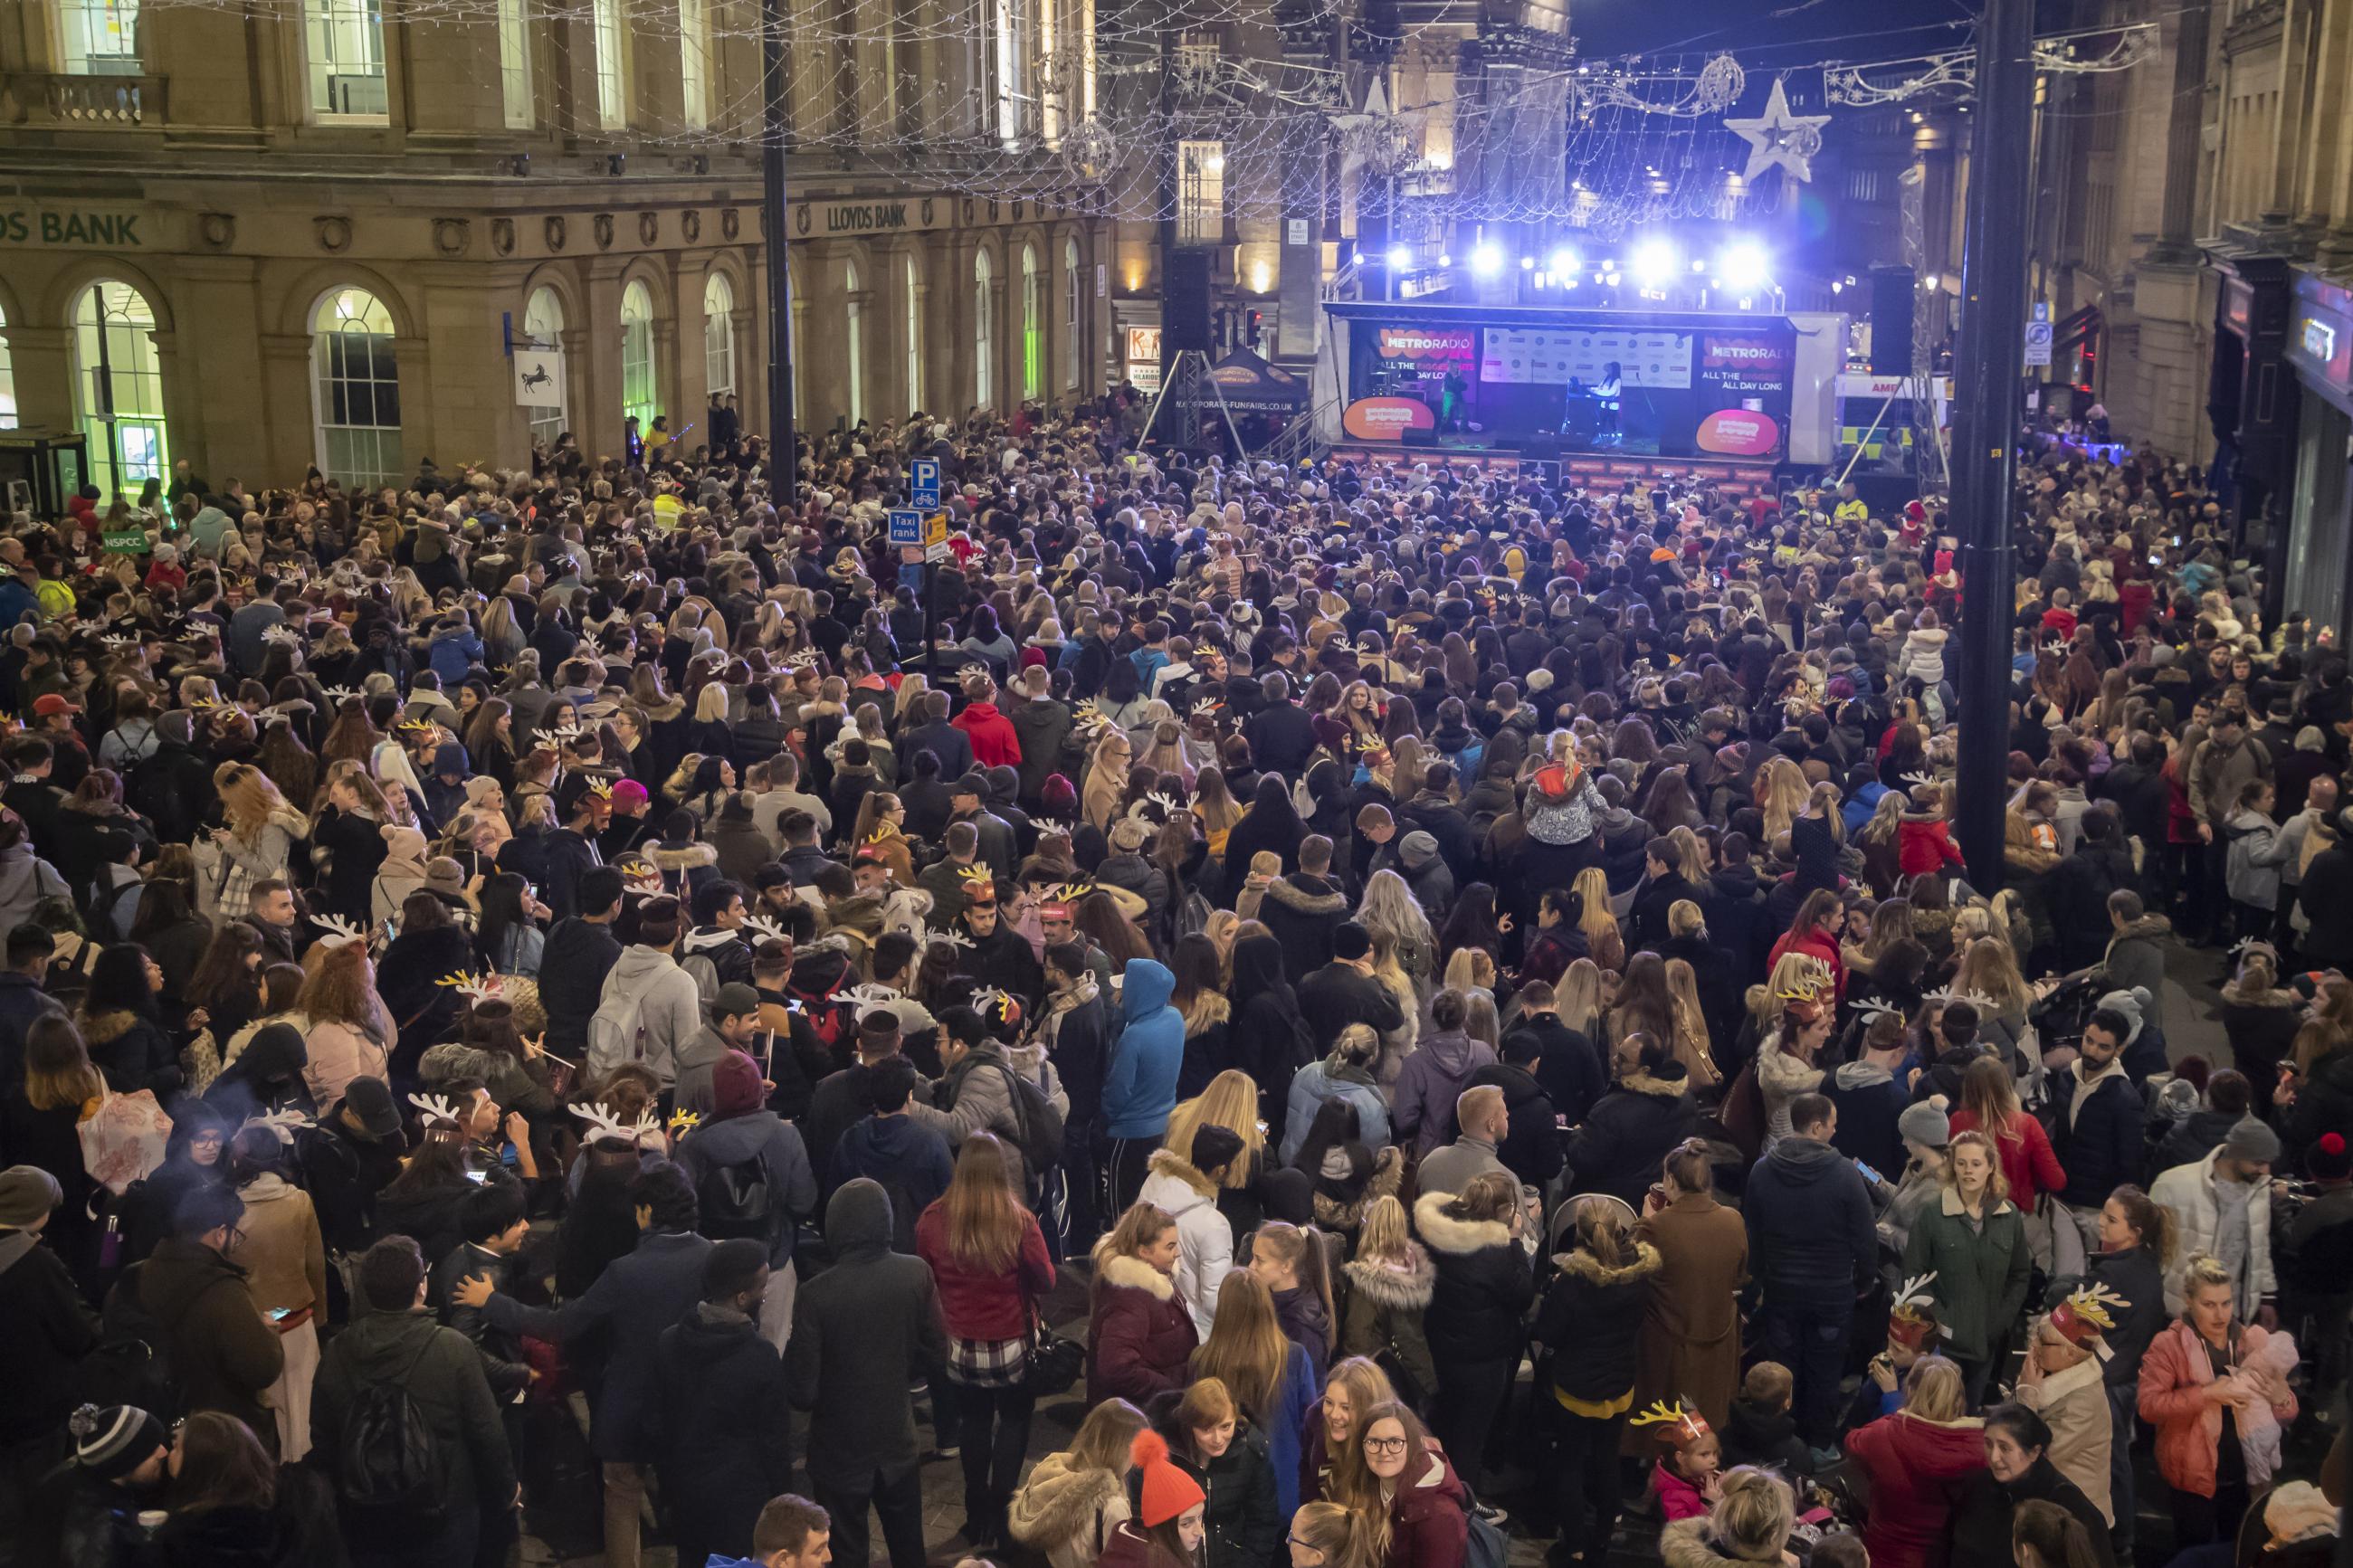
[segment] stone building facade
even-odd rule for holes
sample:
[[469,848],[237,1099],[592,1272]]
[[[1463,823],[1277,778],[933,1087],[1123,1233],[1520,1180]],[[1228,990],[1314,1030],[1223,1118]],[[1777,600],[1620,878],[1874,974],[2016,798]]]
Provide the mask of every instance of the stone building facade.
[[[560,15],[506,0],[406,23],[372,0],[302,0],[280,7],[121,0],[25,0],[0,26],[0,421],[86,432],[94,479],[129,490],[184,457],[214,482],[288,483],[313,464],[357,483],[411,474],[421,458],[521,466],[533,439],[573,430],[590,452],[617,451],[629,414],[699,440],[715,394],[732,392],[746,431],[765,429],[768,284],[761,231],[758,8],[732,0],[590,0]],[[1093,395],[1109,362],[1110,229],[1100,188],[1066,160],[1027,152],[987,114],[985,51],[905,5],[879,21],[863,5],[793,6],[788,266],[798,416],[804,426]],[[561,376],[521,391],[513,351],[561,349]],[[1046,68],[1041,58],[1007,54],[1017,72]]]

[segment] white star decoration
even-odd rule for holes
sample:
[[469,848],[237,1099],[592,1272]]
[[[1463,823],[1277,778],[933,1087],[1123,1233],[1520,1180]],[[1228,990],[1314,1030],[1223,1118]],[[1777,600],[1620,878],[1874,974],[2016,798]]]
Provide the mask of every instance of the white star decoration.
[[1753,184],[1764,172],[1778,166],[1795,181],[1810,183],[1810,159],[1821,151],[1821,132],[1831,115],[1799,116],[1790,113],[1782,82],[1777,79],[1772,86],[1764,114],[1755,119],[1727,118],[1724,126],[1749,144],[1748,161],[1743,179]]

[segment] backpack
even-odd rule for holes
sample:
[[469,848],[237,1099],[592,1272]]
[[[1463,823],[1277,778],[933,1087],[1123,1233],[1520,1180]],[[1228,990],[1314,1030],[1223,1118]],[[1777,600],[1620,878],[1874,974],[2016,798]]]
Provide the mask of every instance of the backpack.
[[757,1152],[748,1158],[710,1167],[695,1185],[700,1212],[699,1233],[713,1241],[747,1237],[771,1245],[776,1238],[777,1216],[765,1156]]
[[634,993],[618,989],[601,998],[586,1026],[586,1064],[593,1074],[604,1074],[618,1064],[642,1060],[647,1051],[642,1010],[644,1001],[661,973],[656,969],[645,984]]
[[1505,1568],[1508,1553],[1508,1539],[1502,1529],[1481,1514],[1473,1498],[1465,1509],[1467,1533],[1462,1568]]
[[437,1335],[428,1331],[403,1377],[370,1384],[359,1390],[344,1425],[336,1469],[336,1491],[347,1533],[396,1541],[416,1541],[438,1530],[444,1511],[438,1499],[444,1468],[438,1440],[408,1390],[417,1368]]
[[131,765],[126,781],[125,796],[129,805],[154,826],[160,843],[185,841],[193,836],[196,815],[179,787],[177,758],[186,753],[166,754],[158,749]]
[[1065,1121],[1040,1088],[1025,1075],[1008,1067],[997,1068],[1008,1082],[1009,1096],[1016,1124],[1014,1141],[1031,1176],[1039,1177],[1060,1161],[1065,1141]]
[[73,1385],[79,1401],[100,1405],[127,1405],[147,1411],[167,1426],[182,1413],[179,1385],[168,1357],[164,1330],[139,1298],[144,1262],[127,1267],[106,1299],[98,1343],[73,1369]]

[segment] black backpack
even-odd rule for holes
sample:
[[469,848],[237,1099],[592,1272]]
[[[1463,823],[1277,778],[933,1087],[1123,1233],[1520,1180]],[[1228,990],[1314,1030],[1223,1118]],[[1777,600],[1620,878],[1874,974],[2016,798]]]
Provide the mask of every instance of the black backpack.
[[356,1538],[413,1542],[438,1531],[442,1521],[440,1443],[408,1390],[417,1368],[434,1341],[437,1331],[427,1333],[402,1377],[370,1384],[359,1391],[344,1425],[336,1473],[337,1495],[347,1533]]
[[776,1240],[777,1215],[764,1154],[756,1152],[745,1159],[710,1167],[697,1184],[701,1234],[714,1241],[745,1237],[771,1244]]

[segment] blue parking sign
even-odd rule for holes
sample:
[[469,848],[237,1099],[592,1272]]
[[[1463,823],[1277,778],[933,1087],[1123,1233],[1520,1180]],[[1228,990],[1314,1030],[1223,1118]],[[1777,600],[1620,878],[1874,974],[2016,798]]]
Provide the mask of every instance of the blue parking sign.
[[[937,509],[941,504],[941,473],[939,462],[934,458],[917,458],[913,461],[911,470],[912,503],[917,510]],[[894,521],[894,542],[896,538]]]
[[889,513],[889,541],[893,545],[922,545],[923,512],[913,509],[892,509]]

